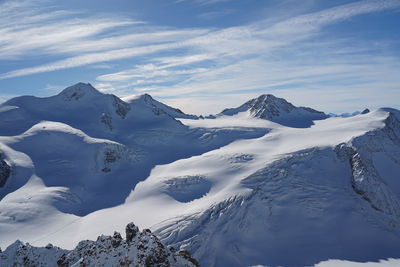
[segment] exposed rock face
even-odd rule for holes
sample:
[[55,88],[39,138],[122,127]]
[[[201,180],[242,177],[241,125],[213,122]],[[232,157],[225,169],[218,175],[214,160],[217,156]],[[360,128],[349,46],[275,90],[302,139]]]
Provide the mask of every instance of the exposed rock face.
[[382,180],[382,179],[374,168],[371,160],[363,160],[360,154],[355,153],[350,162],[351,162],[352,170],[353,174],[352,179],[352,185],[355,191],[363,197],[366,201],[370,202],[372,207],[377,210],[385,213],[391,215],[400,216],[400,203],[396,196],[394,196],[390,189]]
[[0,251],[0,266],[60,266],[64,267],[73,266],[158,266],[198,266],[197,261],[191,257],[189,253],[185,251],[177,251],[162,244],[157,237],[147,230],[140,231],[133,223],[129,223],[126,227],[126,232],[127,240],[124,240],[118,232],[114,232],[113,236],[99,236],[96,241],[85,240],[80,242],[74,250],[70,251],[61,249],[50,244],[45,247],[34,247],[28,244],[24,244],[20,241],[17,241],[6,249],[2,254]]
[[127,103],[126,103],[117,97],[113,95],[112,94],[113,102],[113,106],[115,107],[115,111],[117,115],[118,115],[122,118],[126,118],[125,117],[130,110],[130,105]]
[[3,159],[1,153],[0,155],[0,187],[4,186],[8,179],[11,173],[11,168]]
[[108,130],[112,131],[113,130],[112,121],[112,117],[109,115],[105,113],[103,113],[100,120]]
[[384,213],[388,215],[392,215],[396,217],[400,217],[400,202],[398,198],[387,185],[377,171],[369,154],[363,153],[356,148],[345,144],[340,144],[334,149],[340,159],[346,160],[350,163],[352,175],[351,178],[351,185],[355,192],[361,196],[365,200],[370,203],[371,207],[376,210]]
[[357,193],[370,203],[373,208],[388,215],[400,218],[400,201],[397,188],[388,186],[387,181],[380,174],[376,166],[376,157],[384,153],[389,159],[399,164],[400,153],[395,148],[400,145],[400,124],[399,115],[396,111],[388,110],[390,113],[388,117],[385,121],[385,125],[383,128],[374,130],[369,132],[365,135],[355,138],[352,142],[352,147],[344,148],[347,152],[352,170],[352,186]]

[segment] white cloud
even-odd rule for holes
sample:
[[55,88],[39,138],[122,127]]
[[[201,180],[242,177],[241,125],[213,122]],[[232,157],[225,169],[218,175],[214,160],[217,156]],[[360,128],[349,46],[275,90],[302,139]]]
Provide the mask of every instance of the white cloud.
[[163,50],[176,48],[178,46],[175,44],[168,44],[152,45],[134,48],[126,48],[87,54],[72,57],[62,60],[39,66],[21,69],[13,71],[8,72],[0,75],[0,80],[3,79],[23,76],[33,74],[47,72],[64,69],[88,65],[90,64],[115,60],[132,57],[145,55],[146,54],[155,53]]
[[164,57],[156,58],[154,63],[147,64],[143,65],[136,65],[134,69],[98,76],[96,79],[100,81],[122,81],[134,79],[143,79],[150,78],[158,76],[177,75],[188,74],[193,74],[205,71],[205,68],[192,68],[180,70],[171,70],[171,68],[180,67],[189,64],[196,63],[208,60],[215,59],[215,57],[211,55],[207,54],[198,54],[178,57],[180,56],[172,57]]
[[[394,0],[377,0],[373,1],[364,1],[333,8],[315,13],[304,15],[278,23],[267,28],[261,23],[239,27],[234,27],[217,31],[201,30],[194,31],[188,30],[180,30],[160,32],[153,32],[138,34],[128,34],[115,37],[108,37],[97,39],[87,40],[81,39],[89,36],[93,37],[100,32],[113,28],[137,22],[126,20],[97,20],[92,18],[69,22],[61,21],[54,25],[30,25],[35,27],[26,28],[23,19],[21,23],[22,30],[3,35],[3,41],[0,36],[0,55],[7,56],[19,55],[29,50],[41,48],[46,51],[65,52],[76,52],[102,50],[98,53],[91,53],[75,56],[39,66],[10,71],[6,73],[0,74],[0,79],[4,79],[80,66],[132,57],[180,48],[190,48],[216,55],[223,60],[226,56],[234,57],[267,53],[281,47],[308,37],[311,31],[321,26],[351,17],[351,16],[373,12],[400,6],[400,1]],[[159,44],[154,40],[161,36],[164,37],[169,35],[173,38],[168,41],[161,39]],[[140,40],[142,37],[147,40],[132,45],[132,40]],[[118,46],[125,46],[131,43],[130,47],[114,49]],[[7,27],[2,31],[11,31]]]
[[[71,21],[69,12],[52,10],[46,13],[42,10],[18,12],[10,12],[10,19],[0,18],[0,39],[0,59],[30,55],[33,49],[39,56],[47,53],[63,57],[63,59],[37,66],[13,70],[0,74],[0,79],[4,79],[88,65],[99,66],[105,63],[127,58],[140,59],[140,63],[133,61],[130,68],[107,72],[97,77],[97,85],[100,90],[125,95],[131,93],[149,92],[193,113],[199,113],[201,108],[186,101],[200,98],[212,102],[236,103],[229,95],[241,100],[258,94],[263,90],[287,97],[295,103],[321,108],[323,104],[332,111],[344,106],[342,99],[353,99],[348,105],[362,104],[356,97],[362,95],[361,99],[370,106],[379,97],[381,102],[392,103],[394,98],[390,96],[380,96],[376,92],[377,87],[385,88],[397,96],[400,79],[397,74],[400,67],[394,55],[366,57],[372,51],[378,51],[383,43],[376,46],[354,39],[321,39],[316,43],[309,39],[320,34],[323,27],[346,20],[358,15],[400,8],[400,0],[373,0],[356,2],[282,20],[268,18],[251,24],[221,29],[173,29],[139,24],[142,22],[120,18],[100,18],[92,16]],[[218,1],[208,0],[198,0],[197,4],[211,4]],[[220,111],[217,105],[212,104],[208,109],[212,112]],[[19,10],[21,6],[10,4],[9,10]],[[23,17],[21,22],[14,24],[5,21],[16,22],[19,17]],[[20,42],[25,37],[26,42]]]
[[186,0],[176,0],[175,3],[190,2],[194,3],[198,5],[207,5],[220,3],[232,1],[230,0],[188,0],[190,1]]
[[54,9],[36,1],[17,1],[13,2],[6,2],[0,5],[0,60],[8,60],[21,58],[32,54],[39,55],[49,53],[61,54],[67,47],[73,47],[83,42],[92,40],[100,34],[110,30],[137,24],[142,22],[123,18],[102,17],[92,16],[75,12]]
[[265,31],[274,34],[280,34],[284,35],[289,34],[293,34],[296,32],[303,32],[316,30],[323,26],[342,21],[358,15],[366,14],[396,8],[400,6],[400,0],[364,0],[332,8],[309,14],[302,15],[276,24]]
[[209,20],[221,17],[226,16],[235,12],[235,10],[233,9],[222,9],[224,10],[215,11],[205,12],[198,15],[196,16],[199,18]]

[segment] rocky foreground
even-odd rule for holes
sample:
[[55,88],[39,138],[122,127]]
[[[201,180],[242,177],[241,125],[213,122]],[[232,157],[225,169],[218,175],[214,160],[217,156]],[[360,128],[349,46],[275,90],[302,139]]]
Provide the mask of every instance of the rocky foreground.
[[187,251],[177,251],[173,248],[164,246],[159,240],[148,228],[140,232],[138,227],[131,223],[126,226],[126,239],[123,239],[120,233],[114,232],[113,236],[99,236],[96,241],[86,240],[79,243],[74,250],[65,250],[50,244],[44,247],[35,247],[27,243],[25,244],[18,240],[7,248],[4,252],[0,252],[0,267],[17,266],[25,266],[29,267],[46,266],[136,266],[184,266],[186,267],[199,266],[196,260],[192,258]]

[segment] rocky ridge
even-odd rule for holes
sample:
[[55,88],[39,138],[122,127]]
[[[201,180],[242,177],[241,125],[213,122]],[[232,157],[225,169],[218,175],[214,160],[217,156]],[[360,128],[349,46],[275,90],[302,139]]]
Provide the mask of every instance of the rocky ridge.
[[59,266],[63,267],[76,266],[154,266],[162,267],[173,266],[191,267],[194,266],[199,266],[196,260],[192,258],[187,251],[178,251],[162,244],[158,238],[147,229],[141,231],[133,223],[129,223],[126,227],[126,237],[124,240],[119,232],[114,232],[113,236],[100,235],[96,241],[85,240],[80,242],[71,252],[49,244],[44,247],[35,247],[27,243],[25,244],[18,240],[7,248],[4,252],[0,252],[0,265],[5,267],[18,266],[34,267],[39,266]]

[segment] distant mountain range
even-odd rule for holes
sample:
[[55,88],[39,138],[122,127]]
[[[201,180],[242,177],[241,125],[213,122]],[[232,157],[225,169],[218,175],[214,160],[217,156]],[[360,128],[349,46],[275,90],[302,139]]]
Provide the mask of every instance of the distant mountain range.
[[[0,247],[7,248],[0,256],[0,265],[25,264],[51,266],[57,263],[71,266],[80,262],[90,266],[130,264],[144,266],[194,266],[197,259],[201,266],[311,266],[321,261],[336,259],[366,262],[400,257],[400,111],[388,108],[340,115],[327,114],[307,107],[297,107],[283,99],[266,93],[237,107],[226,109],[218,114],[206,117],[187,114],[154,99],[149,94],[121,99],[116,96],[99,92],[91,84],[78,83],[51,97],[42,98],[25,96],[14,98],[0,105]],[[140,234],[141,240],[133,246],[112,231],[124,232],[129,221],[134,221],[140,228],[150,228],[154,235],[146,231]],[[117,238],[122,246],[114,246]]]

